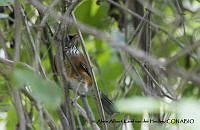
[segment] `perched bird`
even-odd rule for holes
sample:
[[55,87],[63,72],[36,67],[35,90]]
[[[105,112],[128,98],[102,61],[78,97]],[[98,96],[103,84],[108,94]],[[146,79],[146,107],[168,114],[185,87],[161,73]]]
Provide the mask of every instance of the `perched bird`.
[[[79,39],[79,35],[78,34],[68,35],[68,40],[64,48],[64,64],[68,78],[73,82],[73,81],[77,83],[77,84],[72,86],[76,87],[77,93],[88,96],[93,96],[94,98],[94,89],[92,79],[89,71],[87,65],[85,58],[82,53],[81,53],[77,47],[77,44]],[[102,104],[104,109],[107,114],[112,115],[117,112],[111,100],[104,94],[100,91],[100,93]],[[56,72],[57,71],[59,70],[56,63],[56,60],[54,60]]]

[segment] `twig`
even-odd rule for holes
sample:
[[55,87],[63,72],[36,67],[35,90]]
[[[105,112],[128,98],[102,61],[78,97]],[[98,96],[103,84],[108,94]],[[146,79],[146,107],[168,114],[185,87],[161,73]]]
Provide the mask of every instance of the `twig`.
[[[46,122],[47,122],[49,126],[52,130],[56,130],[56,126],[55,123],[49,113],[41,106],[40,110],[43,112],[44,118]],[[23,89],[21,90],[23,94],[27,97],[28,97],[32,104],[34,104],[39,111],[39,108],[37,104],[38,104],[37,101],[25,90]],[[0,63],[5,64],[9,66],[13,66],[16,62],[1,58],[0,59]],[[33,68],[26,64],[21,64],[28,68],[36,72]],[[9,81],[9,79],[7,75],[3,75],[5,76],[5,78],[7,77],[6,81]],[[2,73],[1,72],[1,69],[0,71],[1,75],[2,74],[5,74],[2,72]]]
[[39,116],[40,120],[40,130],[45,130],[44,119],[42,108],[41,104],[37,103],[36,104],[36,105],[38,109]]
[[19,62],[16,62],[11,60],[5,59],[0,57],[0,63],[7,65],[10,67],[11,67],[15,64],[17,63],[21,63],[24,67],[26,67],[31,70],[34,71],[35,71],[34,68],[33,69],[30,65]]
[[95,122],[95,120],[93,116],[92,112],[88,103],[86,96],[82,95],[81,97],[83,104],[84,107],[86,111],[87,117],[88,115],[89,122],[91,125],[93,129],[94,130],[100,130],[97,126]]
[[[85,119],[86,121],[90,122],[90,121],[85,110],[75,101],[77,100],[71,99],[72,101],[72,105],[76,108],[79,113],[81,113],[81,114]],[[93,125],[95,125],[95,129],[96,128],[100,129],[96,123],[97,122],[93,122]]]
[[19,92],[16,88],[12,88],[11,92],[12,90],[11,94],[13,98],[15,108],[17,112],[17,115],[19,119],[19,129],[22,130],[26,130],[26,122],[25,115],[21,101],[21,98]]
[[0,63],[7,64],[5,65],[11,66],[16,62],[11,60],[5,59],[0,57]]
[[14,61],[19,61],[20,57],[20,46],[21,38],[22,28],[21,30],[22,26],[22,21],[20,12],[20,8],[21,8],[20,4],[18,0],[15,0],[14,10],[15,14],[14,12],[15,16],[15,28],[16,26],[15,33],[15,54]]
[[[42,16],[42,15],[43,14],[39,12],[41,15],[40,15],[41,17],[39,18],[42,18],[41,22],[39,26],[36,38],[36,42],[34,43],[37,43],[36,48],[37,46],[36,50],[38,51],[39,54],[39,50],[41,49],[39,49],[41,41],[42,33],[43,28],[45,27],[46,29],[45,25],[47,20],[48,20],[49,14],[49,10],[53,9],[53,8],[59,1],[60,0],[57,0],[53,1],[51,5],[49,7],[44,16]],[[45,34],[43,35],[47,35],[49,34]]]
[[69,125],[70,127],[69,122],[61,108],[60,107],[57,111],[60,117],[61,122],[63,129],[64,130],[68,130],[70,128]]
[[[128,42],[128,45],[130,45],[133,41],[138,33],[139,29],[141,29],[145,22],[141,20],[139,24],[133,33],[132,36]],[[143,18],[145,19],[148,13],[148,12],[144,14]]]
[[48,19],[50,12],[51,9],[53,9],[53,7],[57,5],[60,0],[57,0],[53,1],[51,5],[49,7],[42,19],[40,24],[39,27],[44,27],[46,22]]
[[76,126],[74,120],[74,115],[72,109],[72,107],[70,101],[69,89],[71,85],[70,82],[67,77],[66,68],[64,67],[64,63],[63,48],[65,43],[62,41],[66,41],[62,39],[66,38],[65,37],[65,36],[67,29],[67,25],[69,24],[64,21],[65,17],[69,17],[70,12],[66,12],[64,15],[64,19],[62,20],[60,25],[59,30],[56,36],[57,40],[56,49],[56,62],[58,66],[59,69],[58,72],[61,78],[63,88],[65,97],[64,108],[65,109],[67,109],[67,113],[64,114],[67,114],[67,118],[69,122],[69,126],[71,130],[75,130],[76,128]]
[[[114,39],[111,38],[103,32],[100,31],[95,28],[88,26],[77,21],[77,24],[74,23],[73,19],[72,19],[69,17],[62,16],[57,13],[53,10],[51,10],[50,16],[51,16],[55,18],[60,19],[74,26],[79,28],[79,29],[83,31],[94,35],[102,39],[107,41],[111,46],[116,48],[120,48],[120,49],[125,51],[132,55],[134,57],[136,57],[142,60],[144,60],[148,62],[152,65],[159,66],[163,66],[164,64],[153,57],[151,56],[146,56],[144,52],[136,48],[128,46],[126,46],[124,42],[118,41]],[[33,0],[30,0],[31,3],[39,10],[44,13],[47,8],[47,7],[43,5],[37,1]]]
[[45,27],[43,31],[44,31],[43,35],[45,39],[42,41],[45,43],[47,51],[48,51],[48,55],[51,67],[52,72],[53,74],[53,78],[56,83],[58,83],[58,79],[56,70],[55,69],[53,56],[52,49],[52,40],[51,42],[50,37],[47,30],[47,27]]
[[[20,57],[20,49],[21,35],[22,29],[21,31],[22,24],[20,12],[20,2],[17,0],[15,0],[14,4],[15,24],[16,29],[15,32],[15,52],[14,61],[19,61]],[[20,95],[20,91],[16,88],[11,88],[11,87],[10,85],[11,90],[11,94],[13,99],[14,104],[19,120],[19,129],[22,130],[26,130],[26,124],[27,126],[26,122],[27,122],[25,117],[25,113],[23,109],[24,109],[22,104],[22,100]]]
[[[177,95],[179,96],[182,92],[184,90],[184,86],[183,85],[190,79],[186,78],[185,78],[181,79],[179,86],[176,88]],[[200,69],[200,63],[196,65],[195,64],[195,68],[194,66],[190,71],[189,69],[189,72],[187,73],[192,74],[196,72]]]
[[193,50],[199,47],[200,45],[200,41],[197,41],[197,42],[189,46],[184,47],[181,51],[174,56],[169,59],[166,64],[171,64],[176,61],[177,61],[177,59],[189,53]]
[[[79,28],[77,26],[78,33],[80,37],[82,50],[83,50],[87,64],[87,66],[89,69],[90,74],[92,79],[95,90],[95,95],[96,99],[97,107],[100,112],[100,115],[101,119],[105,120],[105,115],[103,107],[101,100],[100,94],[97,83],[94,72],[91,65],[91,61],[86,47],[85,44],[82,34]],[[75,23],[76,25],[77,23],[77,22],[73,12],[72,13],[72,17]],[[104,123],[104,128],[107,130],[107,125],[108,124]]]
[[79,129],[82,130],[83,130],[83,126],[82,125],[79,117],[79,113],[77,113],[76,116],[79,126]]
[[36,108],[38,111],[40,109],[42,112],[44,118],[47,123],[51,129],[52,130],[57,130],[55,121],[53,119],[46,109],[41,106],[40,107],[39,109],[38,105],[39,103],[34,99],[35,98],[31,96],[29,92],[26,91],[28,90],[22,89],[21,88],[22,93],[27,97],[28,97],[28,98],[31,102]]
[[[50,16],[55,17],[53,18],[61,19],[68,23],[69,23],[74,26],[77,27],[83,31],[94,35],[108,42],[112,47],[119,48],[122,50],[123,50],[130,54],[131,56],[147,62],[149,62],[150,65],[157,66],[158,68],[166,66],[164,65],[166,64],[158,60],[152,56],[148,55],[147,57],[144,52],[140,50],[133,47],[127,46],[126,46],[124,42],[118,41],[113,39],[109,37],[104,33],[100,31],[95,28],[88,26],[79,22],[78,21],[75,25],[72,19],[68,17],[68,18],[61,16],[53,10],[51,10]],[[35,7],[43,12],[48,8],[37,1],[33,0],[30,0],[30,1]],[[187,75],[187,73],[185,71],[181,73],[179,72],[182,71],[174,67],[173,72],[178,72],[177,74],[182,77]],[[200,82],[200,77],[196,76],[190,76],[190,78],[195,78],[191,80],[199,85]],[[153,26],[155,24],[149,24]],[[172,37],[173,38],[177,41],[173,36]],[[143,20],[142,16],[141,19]],[[157,27],[157,25],[154,26]],[[167,33],[169,32],[164,32]]]
[[45,73],[43,66],[42,68],[41,60],[38,53],[36,45],[34,41],[29,27],[26,16],[25,15],[24,11],[21,7],[21,13],[23,17],[24,21],[23,21],[25,25],[29,40],[31,44],[33,55],[34,53],[35,63],[36,61],[37,71],[38,69],[40,73],[41,71],[41,73],[44,78],[48,78],[47,77]]
[[164,97],[165,96],[169,98],[169,99],[176,100],[174,97],[174,93],[173,95],[172,92],[168,90],[169,89],[165,87],[165,88],[170,95],[166,94],[163,90],[163,89],[156,80],[146,67],[138,60],[136,60],[141,67],[148,76],[159,90],[160,90]]
[[74,102],[71,98],[72,102],[72,105],[76,108],[79,113],[81,113],[81,114],[85,119],[85,120],[89,122],[88,116],[87,115],[84,109],[75,101]]
[[[112,0],[106,0],[109,2],[119,8],[126,11],[132,15],[143,21],[147,23],[156,30],[160,31],[167,35],[170,39],[177,43],[181,48],[184,48],[184,44],[178,40],[170,33],[162,28],[158,25],[154,23],[153,22],[146,19],[136,13],[129,9],[123,6],[122,6],[116,2],[115,2]],[[198,61],[195,57],[194,55],[190,54],[193,59],[197,62]]]
[[197,86],[198,88],[200,84],[200,80],[199,76],[189,73],[185,72],[183,69],[179,69],[175,67],[170,67],[172,68],[169,67],[170,72],[168,72],[170,75],[179,76],[186,79],[190,80],[196,84]]

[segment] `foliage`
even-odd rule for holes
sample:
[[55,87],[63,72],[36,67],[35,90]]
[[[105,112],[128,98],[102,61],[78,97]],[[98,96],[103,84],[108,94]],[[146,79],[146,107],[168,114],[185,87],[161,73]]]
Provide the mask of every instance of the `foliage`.
[[[118,4],[140,15],[162,29],[156,29],[148,23],[143,22],[142,27],[136,32],[141,20],[122,9],[113,5],[107,0],[82,0],[75,8],[74,13],[77,20],[87,27],[93,27],[99,31],[120,43],[117,47],[110,46],[112,41],[105,38],[101,35],[96,35],[94,29],[89,33],[82,29],[83,37],[90,56],[97,81],[98,86],[115,104],[119,112],[112,118],[119,121],[126,119],[129,120],[143,120],[143,118],[155,118],[157,114],[170,113],[170,118],[177,119],[195,119],[195,124],[168,123],[164,125],[156,124],[152,129],[165,129],[179,126],[185,130],[189,129],[200,130],[199,107],[200,87],[199,66],[200,52],[199,45],[182,55],[188,48],[198,43],[200,39],[200,4],[198,0],[176,0],[172,1],[164,0],[151,0],[152,2],[141,0],[113,0]],[[53,56],[58,53],[57,46],[59,40],[55,39],[60,26],[61,20],[50,14],[47,18],[44,26],[40,26],[44,16],[48,11],[43,14],[28,0],[19,0],[20,5],[25,14],[37,51],[34,52],[33,45],[31,45],[30,36],[27,32],[24,16],[20,17],[22,21],[19,50],[19,62],[15,61],[17,34],[16,29],[19,25],[16,24],[15,12],[16,0],[0,0],[0,58],[4,59],[9,59],[13,63],[4,63],[0,61],[0,122],[3,122],[7,130],[12,130],[17,128],[19,121],[18,112],[15,105],[15,99],[12,93],[14,89],[20,92],[21,103],[25,111],[32,114],[31,121],[32,129],[41,129],[41,114],[38,109],[22,90],[26,90],[42,107],[41,109],[47,111],[55,122],[57,127],[60,128],[61,120],[58,111],[61,105],[66,105],[66,95],[62,78],[58,76],[58,81],[55,80],[53,66]],[[143,52],[147,58],[151,58],[146,56],[151,56],[160,63],[171,63],[158,66],[153,66],[150,59],[150,64],[146,59],[131,55],[128,51],[122,47],[124,45],[129,49],[134,48]],[[91,129],[90,123],[78,112],[76,108],[72,105],[76,126],[79,127],[79,122],[87,129]],[[89,104],[93,112],[96,122],[100,119],[96,104],[96,99],[89,97]],[[51,9],[64,17],[63,11],[65,0],[61,0]],[[112,129],[121,129],[125,124],[112,123],[109,128]],[[143,128],[143,124],[133,122],[130,126],[137,130]],[[49,7],[55,0],[42,0],[42,4]],[[36,53],[41,60],[41,64],[47,77],[43,75],[42,69],[37,63]],[[70,23],[68,33],[77,33],[76,28]],[[76,98],[78,94],[70,89],[69,94],[70,98]],[[83,108],[83,104],[80,98],[76,101]],[[51,129],[45,121],[45,129]],[[106,113],[106,119],[112,119]],[[146,13],[152,18],[144,17]],[[173,99],[168,98],[165,94],[170,95]],[[1,114],[6,114],[6,117],[1,117]],[[103,129],[103,124],[97,123]],[[152,76],[147,75],[146,69]],[[79,49],[83,52],[80,44]],[[128,41],[131,41],[128,46]],[[175,61],[169,62],[174,59]]]

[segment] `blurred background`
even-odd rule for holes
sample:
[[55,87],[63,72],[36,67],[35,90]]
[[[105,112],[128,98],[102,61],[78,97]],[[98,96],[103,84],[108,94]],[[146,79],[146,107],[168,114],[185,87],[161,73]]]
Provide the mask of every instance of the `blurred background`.
[[[90,0],[83,0],[74,8],[74,13],[77,20],[87,26],[93,27],[110,38],[115,40],[117,45],[102,37],[81,28],[83,36],[92,64],[99,89],[103,92],[114,102],[116,109],[120,112],[113,116],[106,115],[106,120],[112,120],[114,123],[108,123],[108,129],[139,130],[146,130],[150,129],[155,130],[165,129],[174,130],[200,130],[200,104],[199,100],[200,96],[200,34],[200,0]],[[56,126],[56,129],[63,129],[60,116],[56,109],[65,101],[63,97],[64,94],[61,88],[62,84],[59,76],[57,84],[55,80],[52,68],[52,57],[57,53],[55,36],[59,31],[59,27],[62,22],[58,17],[52,16],[50,11],[42,11],[36,6],[32,0],[0,0],[0,108],[0,130],[18,130],[21,118],[19,113],[20,107],[23,111],[26,122],[26,129],[53,129],[49,125],[44,110],[48,112]],[[65,17],[63,10],[68,9],[67,4],[75,1],[55,0],[35,0],[61,16]],[[77,109],[72,104],[72,111],[74,114],[74,122],[78,129],[93,129],[90,124]],[[88,97],[88,101],[94,115],[96,122],[100,119],[94,98]],[[164,123],[148,123],[142,122],[126,123],[129,121],[144,121],[144,119],[150,121],[150,119],[158,121],[167,121]],[[68,25],[69,33],[73,34],[78,32],[73,25]],[[70,90],[70,98],[76,98],[77,94]],[[100,129],[104,129],[103,123],[97,123]],[[82,106],[82,102],[79,98],[76,103]],[[132,54],[136,49],[140,51]],[[81,45],[78,46],[82,53]],[[35,51],[34,47],[32,43],[35,43]],[[123,47],[129,48],[131,50],[125,49]],[[30,99],[30,96],[34,98],[34,100]],[[42,74],[45,72],[46,77]],[[187,118],[186,122],[182,121]],[[20,102],[21,105],[16,105]]]

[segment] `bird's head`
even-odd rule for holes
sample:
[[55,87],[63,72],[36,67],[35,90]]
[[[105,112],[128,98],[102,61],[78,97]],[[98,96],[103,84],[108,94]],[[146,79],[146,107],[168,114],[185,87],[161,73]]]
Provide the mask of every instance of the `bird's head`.
[[69,34],[68,37],[68,43],[67,41],[65,49],[69,49],[77,46],[79,38],[80,38],[79,34]]

